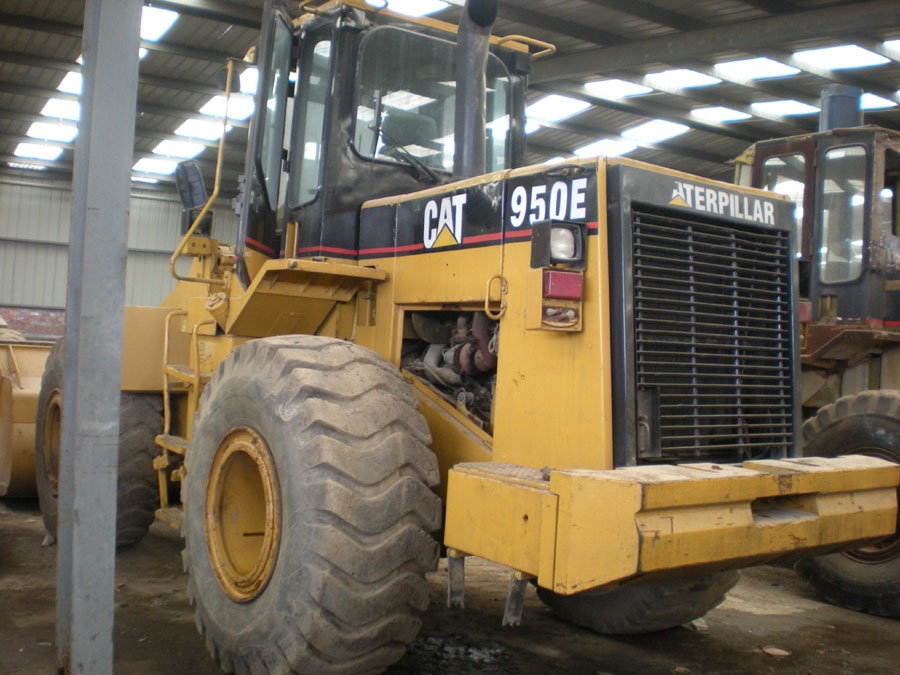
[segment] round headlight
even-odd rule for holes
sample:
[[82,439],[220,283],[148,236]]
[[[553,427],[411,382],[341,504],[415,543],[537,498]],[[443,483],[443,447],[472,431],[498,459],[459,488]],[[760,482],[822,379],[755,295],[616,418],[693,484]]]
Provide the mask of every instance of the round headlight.
[[576,254],[576,249],[575,234],[571,229],[562,227],[552,227],[550,235],[550,250],[552,258],[558,260],[571,260],[575,258]]

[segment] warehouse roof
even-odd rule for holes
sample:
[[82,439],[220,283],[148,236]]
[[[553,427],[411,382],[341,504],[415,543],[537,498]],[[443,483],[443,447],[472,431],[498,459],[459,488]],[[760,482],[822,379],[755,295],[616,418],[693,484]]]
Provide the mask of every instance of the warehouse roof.
[[[729,179],[729,160],[757,140],[815,130],[820,91],[832,83],[855,84],[864,90],[865,121],[900,130],[900,4],[893,0],[839,1],[809,0],[500,0],[496,34],[523,34],[556,44],[557,54],[534,63],[529,98],[528,162],[537,163],[576,153],[618,154],[706,176]],[[216,77],[228,56],[242,57],[257,39],[262,0],[152,0],[145,8],[135,147],[135,187],[170,189],[168,170],[180,154],[199,152],[198,160],[211,179],[218,126]],[[0,0],[0,171],[71,172],[73,118],[76,114],[84,0]],[[243,166],[247,122],[233,120],[227,138],[225,189],[232,193]],[[391,0],[394,11],[430,12],[432,17],[457,23],[462,0]],[[287,8],[296,14],[299,3],[291,1]]]

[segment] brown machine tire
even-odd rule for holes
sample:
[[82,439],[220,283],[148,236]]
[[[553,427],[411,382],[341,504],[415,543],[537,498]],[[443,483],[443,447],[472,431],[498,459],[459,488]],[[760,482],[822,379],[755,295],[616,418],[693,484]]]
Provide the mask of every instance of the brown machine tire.
[[[893,536],[865,547],[806,559],[797,563],[795,570],[813,589],[829,602],[855,610],[882,616],[900,616],[900,533],[896,532]],[[803,426],[804,455],[830,457],[847,454],[872,455],[900,463],[900,391],[881,390],[843,397],[819,410],[816,416],[806,421]]]
[[643,583],[606,590],[595,590],[564,596],[543,588],[537,588],[537,596],[558,616],[574,624],[608,635],[627,635],[649,633],[670,629],[699,618],[722,602],[728,592],[740,578],[739,572],[730,570],[703,576]]
[[[120,400],[119,456],[117,490],[116,544],[119,548],[133,545],[143,538],[154,518],[154,512],[158,504],[158,491],[156,473],[151,464],[156,453],[155,436],[162,431],[162,398],[157,394],[138,394],[122,391]],[[35,441],[35,476],[41,512],[47,532],[56,537],[58,503],[58,446],[61,427],[64,339],[60,339],[53,347],[45,365],[38,402]]]
[[429,487],[439,482],[438,462],[429,448],[430,433],[412,391],[396,369],[372,351],[344,341],[314,336],[287,336],[250,341],[234,350],[217,369],[203,394],[193,427],[182,486],[184,551],[190,601],[195,605],[197,626],[214,658],[227,673],[314,673],[379,672],[400,658],[419,630],[430,590],[423,574],[437,567],[439,546],[429,533],[440,527],[441,502]]

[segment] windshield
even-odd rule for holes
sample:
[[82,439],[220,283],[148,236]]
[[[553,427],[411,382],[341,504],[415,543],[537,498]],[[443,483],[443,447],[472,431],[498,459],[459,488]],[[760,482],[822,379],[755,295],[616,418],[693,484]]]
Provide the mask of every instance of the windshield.
[[829,149],[825,154],[821,185],[822,195],[821,217],[822,229],[819,270],[821,282],[832,283],[856,279],[861,272],[863,252],[863,226],[866,202],[865,188],[866,151],[861,145]]
[[[411,155],[431,170],[450,171],[453,165],[455,101],[456,47],[454,43],[390,27],[374,30],[364,41],[360,53],[357,106],[355,118],[354,147],[365,158],[408,164],[412,163],[405,154]],[[489,55],[486,73],[487,92],[486,103],[488,130],[486,142],[486,168],[488,172],[506,168],[509,130],[509,76],[503,64],[494,55]]]

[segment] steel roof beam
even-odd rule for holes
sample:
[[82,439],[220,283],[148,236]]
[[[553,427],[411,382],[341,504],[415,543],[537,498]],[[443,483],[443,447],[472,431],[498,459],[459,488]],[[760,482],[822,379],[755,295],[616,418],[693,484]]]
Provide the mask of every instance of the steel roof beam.
[[900,4],[892,0],[869,0],[862,2],[769,16],[763,18],[720,25],[603,48],[591,49],[535,63],[532,81],[546,82],[562,79],[579,78],[657,62],[671,63],[717,51],[757,51],[771,45],[813,37],[869,31],[900,22]]
[[144,4],[159,8],[175,11],[183,15],[247,27],[255,29],[259,29],[261,22],[261,9],[219,0],[144,0]]
[[[37,32],[59,35],[80,40],[82,36],[82,26],[78,25],[26,16],[0,12],[0,25],[15,28]],[[244,54],[233,54],[172,43],[161,40],[154,42],[141,40],[140,46],[150,51],[199,60],[224,64],[228,57],[240,57]]]

